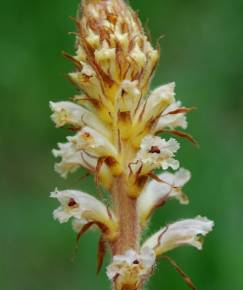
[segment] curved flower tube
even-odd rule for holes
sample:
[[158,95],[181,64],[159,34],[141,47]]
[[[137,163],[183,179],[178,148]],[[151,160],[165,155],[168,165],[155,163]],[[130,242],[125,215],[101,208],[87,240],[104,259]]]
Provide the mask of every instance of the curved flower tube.
[[97,199],[90,195],[86,193],[79,191],[75,190],[71,190],[59,191],[57,190],[50,194],[52,198],[56,198],[60,203],[60,207],[57,208],[53,213],[54,218],[58,220],[61,223],[67,222],[68,220],[72,218],[75,220],[74,225],[75,230],[77,230],[79,225],[79,230],[81,230],[83,225],[91,222],[99,226],[103,231],[107,238],[112,239],[117,235],[117,226],[118,228],[117,220],[113,212],[105,205]]
[[214,225],[214,223],[206,218],[203,218],[199,216],[194,219],[187,219],[176,222],[163,228],[153,235],[143,244],[142,248],[150,248],[154,250],[157,256],[161,255],[179,246],[184,245],[190,245],[195,247],[199,250],[203,249],[202,248],[203,237],[211,231]]
[[152,180],[148,182],[139,196],[137,202],[137,210],[140,220],[142,226],[146,225],[146,222],[152,213],[154,209],[155,209],[163,205],[168,199],[173,198],[178,199],[181,204],[188,204],[189,202],[188,197],[183,193],[182,189],[184,185],[188,182],[191,176],[190,171],[186,170],[187,169],[180,168],[177,172],[173,173],[167,172],[163,172],[157,176],[157,180]]

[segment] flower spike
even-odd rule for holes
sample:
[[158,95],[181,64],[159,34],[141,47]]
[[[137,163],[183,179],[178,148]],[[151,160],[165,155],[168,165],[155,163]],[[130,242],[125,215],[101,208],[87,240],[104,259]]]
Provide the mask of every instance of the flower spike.
[[[106,250],[110,251],[112,258],[111,264],[107,268],[107,276],[111,280],[114,290],[136,290],[143,289],[144,284],[152,274],[156,263],[156,257],[181,245],[188,244],[200,249],[202,245],[202,237],[212,230],[213,222],[204,218],[186,219],[167,226],[157,232],[141,245],[140,240],[148,221],[155,209],[161,206],[171,198],[177,198],[181,204],[188,204],[188,199],[182,189],[192,176],[189,171],[179,167],[180,163],[175,156],[181,145],[175,138],[166,138],[165,133],[186,139],[195,144],[195,140],[189,134],[179,130],[187,128],[186,113],[192,111],[175,98],[175,82],[169,83],[151,90],[150,85],[159,57],[159,48],[153,48],[143,28],[138,16],[124,0],[82,0],[81,4],[74,22],[77,28],[76,36],[76,50],[74,55],[64,54],[66,58],[74,63],[75,71],[68,74],[70,79],[78,91],[71,101],[49,102],[52,113],[51,118],[57,127],[68,127],[70,135],[66,139],[66,143],[60,143],[52,152],[55,158],[61,158],[55,165],[55,169],[63,178],[82,167],[94,176],[95,184],[111,194],[108,197],[111,208],[96,198],[81,191],[73,190],[55,191],[50,195],[61,203],[59,208],[54,211],[54,217],[61,222],[66,222],[71,219],[73,228],[77,235],[78,240],[91,227],[96,226],[102,231],[98,249],[98,271],[100,270]],[[161,170],[160,175],[155,172]]]

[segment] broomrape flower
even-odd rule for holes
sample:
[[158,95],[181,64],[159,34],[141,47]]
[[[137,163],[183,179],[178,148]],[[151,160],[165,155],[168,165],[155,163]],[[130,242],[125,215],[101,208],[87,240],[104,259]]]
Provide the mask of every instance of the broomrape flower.
[[173,174],[167,171],[163,172],[159,175],[157,180],[152,180],[148,182],[140,194],[137,200],[137,212],[140,220],[141,226],[145,226],[148,219],[154,210],[165,203],[169,199],[173,197],[177,199],[182,204],[188,204],[189,200],[187,196],[183,193],[182,188],[189,180],[191,176],[190,172],[184,168],[180,168],[177,172]]
[[118,255],[113,257],[113,262],[107,268],[107,274],[108,278],[116,283],[116,289],[124,289],[124,281],[126,281],[127,285],[134,285],[134,287],[140,287],[150,274],[155,264],[155,254],[153,250],[149,247],[145,247],[141,249],[141,253],[138,253],[132,249],[127,251],[122,255]]
[[[181,168],[176,154],[180,147],[178,139],[164,137],[164,133],[185,138],[195,143],[191,136],[180,130],[187,128],[186,114],[191,110],[175,99],[175,83],[170,83],[150,91],[150,83],[159,59],[159,48],[154,49],[144,31],[137,15],[123,0],[83,0],[75,22],[77,28],[76,39],[76,52],[73,56],[65,53],[66,57],[74,63],[76,70],[68,75],[78,91],[71,101],[49,102],[52,113],[51,118],[58,128],[65,127],[73,132],[66,138],[66,142],[58,144],[58,148],[53,150],[53,155],[60,160],[55,165],[55,170],[63,177],[82,168],[94,175],[96,184],[110,193],[110,203],[78,190],[56,190],[50,195],[61,204],[52,215],[61,223],[72,221],[72,225],[79,238],[91,227],[96,227],[101,233],[98,249],[98,270],[100,269],[106,249],[110,250],[113,259],[107,269],[107,276],[111,280],[114,290],[132,290],[141,289],[153,272],[156,264],[156,259],[169,251],[182,245],[191,245],[201,250],[203,238],[213,229],[213,222],[199,216],[193,219],[185,219],[165,226],[141,244],[140,239],[154,211],[174,197],[182,204],[188,204],[189,200],[182,189],[192,176],[188,170]],[[195,290],[191,281],[183,274],[186,283]],[[173,261],[172,263],[178,270],[178,266]],[[155,173],[159,168],[162,173]]]

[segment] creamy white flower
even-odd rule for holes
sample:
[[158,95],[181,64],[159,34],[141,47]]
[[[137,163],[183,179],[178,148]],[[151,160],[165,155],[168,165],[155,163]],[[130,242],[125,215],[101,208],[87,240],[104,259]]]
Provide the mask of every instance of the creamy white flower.
[[[144,102],[145,103],[141,103],[140,108],[137,115],[141,115],[141,112],[143,112],[143,116],[142,118],[143,122],[147,122],[151,117],[155,118],[159,116],[162,113],[164,109],[174,102],[174,93],[175,83],[169,83],[169,84],[161,86],[152,91],[148,97]],[[144,111],[144,107],[145,105],[145,109]]]
[[159,167],[161,167],[165,170],[170,167],[175,170],[179,167],[179,162],[173,158],[175,153],[179,148],[179,143],[175,139],[171,138],[167,141],[166,140],[156,136],[148,135],[143,139],[141,143],[140,148],[135,159],[131,165],[132,170],[136,172],[142,165],[141,175],[145,174]]
[[55,164],[55,171],[60,174],[64,178],[66,178],[68,174],[74,172],[81,167],[85,168],[91,172],[96,173],[96,177],[98,182],[102,182],[102,185],[107,188],[111,185],[112,178],[112,174],[119,174],[120,167],[118,163],[112,164],[108,168],[107,164],[103,163],[98,166],[99,158],[98,152],[95,154],[90,154],[87,149],[82,149],[75,144],[75,142],[71,142],[73,137],[66,137],[70,141],[66,143],[58,143],[58,149],[51,150],[53,154],[56,158],[61,157],[61,161]]
[[159,176],[160,179],[171,186],[171,190],[170,197],[174,197],[178,199],[182,204],[184,203],[188,203],[188,200],[182,191],[182,187],[191,179],[191,175],[190,171],[183,168],[180,168],[177,172],[173,173],[167,172],[162,172]]
[[143,244],[142,248],[148,247],[155,250],[156,255],[160,255],[177,247],[183,245],[190,245],[195,247],[200,250],[202,249],[202,244],[203,240],[202,238],[208,234],[212,229],[214,225],[213,221],[211,221],[205,218],[199,216],[193,219],[187,219],[176,222],[167,226],[163,228],[153,235]]
[[57,190],[51,193],[51,197],[58,199],[61,205],[53,212],[54,218],[58,220],[61,223],[67,222],[69,219],[74,218],[74,229],[76,230],[81,229],[83,225],[89,222],[93,222],[98,224],[102,224],[105,228],[107,234],[115,234],[117,226],[117,224],[115,216],[111,210],[108,210],[107,206],[94,197],[86,193],[80,191],[74,190],[69,190],[59,191]]
[[50,102],[50,107],[53,112],[52,116],[51,117],[53,121],[56,125],[57,127],[61,127],[67,124],[77,127],[83,126],[83,117],[89,113],[86,109],[81,106],[78,105],[71,102],[65,101],[61,102]]
[[112,262],[107,268],[107,275],[110,280],[116,279],[116,283],[123,285],[137,285],[141,280],[145,280],[150,274],[155,263],[155,253],[151,248],[145,247],[138,253],[131,249],[125,252],[124,255],[120,255],[114,256]]
[[182,127],[180,128],[186,129],[188,124],[186,118],[186,114],[185,112],[173,113],[171,113],[175,111],[180,108],[181,108],[181,102],[179,101],[175,101],[164,110],[159,119],[154,130],[156,132],[160,131],[166,128],[173,129],[177,127]]
[[100,157],[103,156],[111,156],[116,157],[118,153],[116,149],[112,143],[101,134],[99,133],[95,130],[89,127],[85,127],[80,131],[75,135],[75,136],[67,138],[69,142],[70,142],[75,146],[76,150],[84,150],[89,153],[93,154]]
[[94,128],[102,134],[106,136],[110,136],[110,134],[108,130],[93,113],[81,106],[71,102],[65,101],[61,101],[63,102],[50,102],[50,107],[53,112],[51,116],[51,118],[56,125],[56,127],[61,127],[65,125],[70,125],[76,128],[79,128],[87,125],[90,127]]
[[155,180],[151,180],[145,187],[139,196],[137,202],[137,211],[141,224],[144,225],[151,214],[153,210],[166,201],[170,198],[174,197],[179,200],[181,204],[188,204],[188,199],[186,195],[182,192],[182,188],[189,180],[191,176],[190,171],[186,170],[187,169],[180,168],[177,172],[173,174],[169,172],[165,172],[161,173],[158,177],[161,181],[161,182]]
[[134,110],[137,105],[139,99],[141,94],[141,92],[138,88],[138,82],[137,80],[135,81],[124,80],[121,84],[122,95],[121,96],[119,99],[119,110],[124,112],[128,111],[133,113]]
[[92,96],[92,98],[97,99],[99,100],[100,98],[104,99],[104,95],[103,94],[101,85],[97,77],[96,73],[90,65],[85,62],[81,63],[83,67],[81,71],[73,72],[74,73],[69,73],[69,76],[73,83],[79,88],[85,92],[88,96]]
[[80,167],[83,167],[92,171],[96,168],[98,159],[90,156],[83,151],[77,150],[76,146],[72,143],[70,142],[66,142],[68,143],[58,143],[58,145],[59,149],[53,149],[52,152],[55,158],[61,157],[61,161],[60,162],[55,164],[55,169],[62,177],[66,178],[69,172],[71,173],[75,171]]

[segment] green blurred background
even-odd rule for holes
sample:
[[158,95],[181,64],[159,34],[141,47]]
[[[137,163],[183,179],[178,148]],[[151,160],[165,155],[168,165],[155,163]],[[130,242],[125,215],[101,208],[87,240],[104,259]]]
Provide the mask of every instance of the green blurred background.
[[[76,253],[75,235],[68,224],[60,225],[52,219],[52,211],[58,204],[49,198],[49,192],[56,188],[81,188],[90,192],[94,192],[91,178],[86,181],[80,180],[80,172],[63,181],[53,170],[54,159],[51,154],[51,150],[58,141],[63,141],[67,131],[55,129],[49,118],[50,112],[48,105],[49,100],[66,100],[76,92],[66,78],[66,73],[72,70],[72,65],[61,57],[61,50],[73,52],[74,39],[66,33],[74,30],[74,24],[67,18],[76,14],[77,0],[49,1],[14,0],[1,2],[0,21],[0,48],[1,70],[0,84],[1,104],[1,125],[0,152],[1,158],[0,247],[0,290],[73,290],[94,289],[105,290],[110,289],[104,269],[98,277],[95,270],[98,233],[91,231],[82,238]],[[195,106],[199,109],[189,115],[190,126],[188,131],[201,143],[199,150],[184,140],[179,156],[182,165],[192,171],[193,177],[186,189],[191,201],[190,206],[184,207],[173,201],[157,212],[152,221],[149,232],[153,231],[168,222],[184,217],[193,217],[199,214],[206,215],[216,221],[215,231],[207,237],[202,253],[192,248],[180,248],[170,254],[191,277],[200,290],[243,290],[243,191],[243,28],[243,0],[237,0],[183,0],[156,0],[152,1],[134,0],[130,4],[139,12],[143,22],[147,22],[154,41],[161,35],[166,35],[161,42],[161,61],[152,85],[153,86],[172,81],[177,83],[177,96],[186,106]],[[183,290],[187,288],[181,278],[166,261],[161,261],[154,276],[149,284],[148,290]]]

